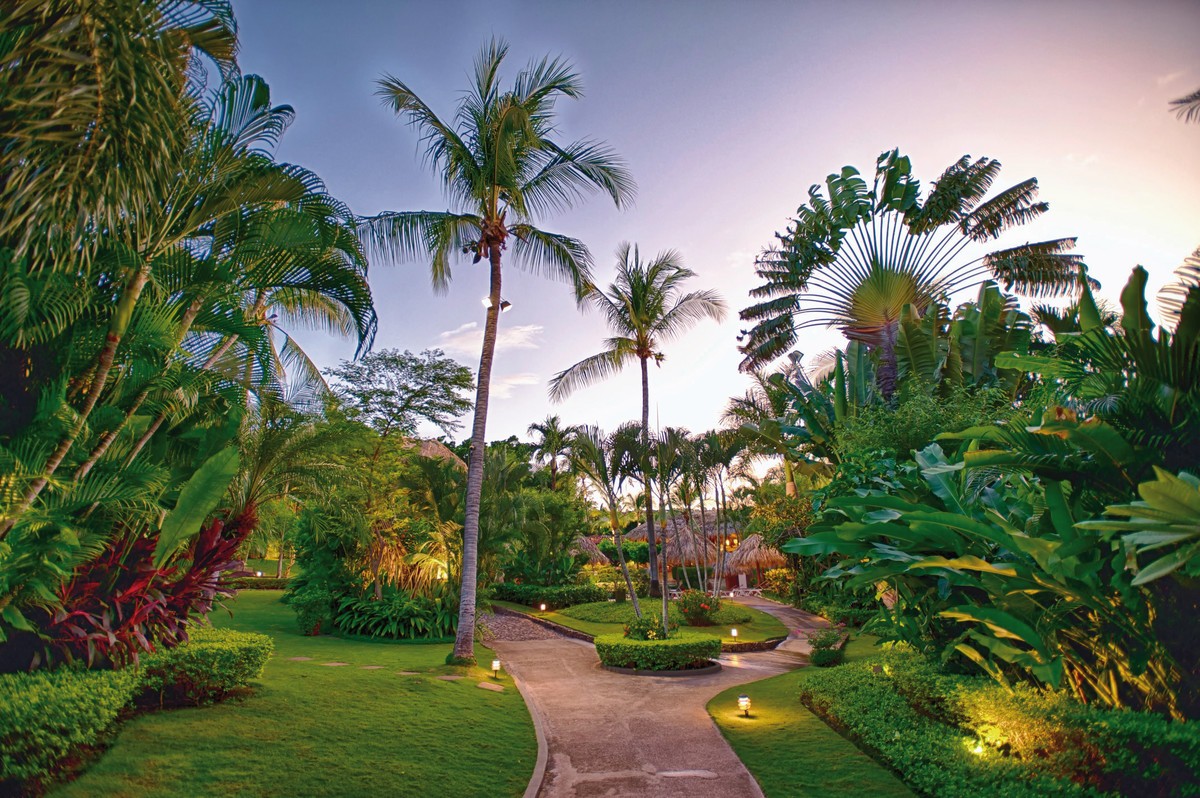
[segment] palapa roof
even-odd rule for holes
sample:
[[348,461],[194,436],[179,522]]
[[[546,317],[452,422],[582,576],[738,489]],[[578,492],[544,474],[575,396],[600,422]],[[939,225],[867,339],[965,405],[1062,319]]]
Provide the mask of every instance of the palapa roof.
[[600,551],[596,543],[584,536],[581,536],[576,538],[567,551],[572,555],[576,555],[583,554],[587,555],[591,564],[598,564],[602,565],[611,563],[609,558]]
[[[691,536],[693,528],[698,535],[701,524],[701,519],[699,513],[693,513],[692,521],[694,525],[690,528],[682,515],[675,516],[667,520],[666,532],[669,539],[680,534]],[[723,522],[719,530],[714,514],[709,514],[705,521],[704,528],[707,538],[715,539],[719,532],[727,536],[732,535],[740,535],[740,531],[731,523]],[[629,540],[647,540],[646,525],[644,521],[624,536]],[[662,522],[656,519],[656,535],[660,534],[662,529]]]
[[436,440],[417,440],[409,439],[405,442],[406,448],[416,449],[420,456],[454,463],[464,473],[467,469],[466,463],[444,444]]
[[748,536],[742,541],[737,550],[730,554],[726,562],[729,569],[733,571],[747,572],[757,570],[762,570],[784,566],[787,562],[785,557],[779,551],[766,545],[759,534],[753,534]]

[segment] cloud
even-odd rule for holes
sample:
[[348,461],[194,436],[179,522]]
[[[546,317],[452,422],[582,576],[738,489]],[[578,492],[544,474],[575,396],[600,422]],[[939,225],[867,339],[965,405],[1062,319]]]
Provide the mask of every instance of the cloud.
[[[453,330],[439,333],[437,346],[447,351],[478,355],[482,348],[483,331],[476,322],[468,322]],[[518,325],[502,328],[498,333],[496,351],[514,349],[538,349],[541,344],[541,336],[544,329],[542,325]]]
[[490,396],[494,398],[506,399],[511,398],[514,388],[519,386],[536,385],[540,383],[540,377],[534,373],[525,372],[509,375],[491,380],[490,387]]
[[1187,74],[1187,70],[1179,70],[1164,75],[1156,76],[1155,79],[1158,86],[1165,86],[1170,84]]

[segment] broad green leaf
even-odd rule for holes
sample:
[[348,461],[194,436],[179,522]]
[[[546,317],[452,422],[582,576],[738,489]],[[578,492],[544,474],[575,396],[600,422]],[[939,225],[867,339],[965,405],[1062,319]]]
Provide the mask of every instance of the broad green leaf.
[[239,467],[238,448],[231,446],[210,457],[192,476],[182,489],[175,507],[164,519],[154,554],[154,566],[160,568],[171,558],[186,541],[199,532],[204,521],[217,507]]

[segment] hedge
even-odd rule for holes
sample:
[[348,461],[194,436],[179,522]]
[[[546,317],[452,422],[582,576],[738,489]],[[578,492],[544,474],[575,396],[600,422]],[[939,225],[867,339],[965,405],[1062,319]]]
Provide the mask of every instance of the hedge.
[[47,779],[61,762],[79,748],[94,745],[128,704],[139,685],[137,673],[133,670],[113,671],[85,671],[59,670],[28,673],[0,674],[0,792],[5,794],[22,782],[35,782]]
[[227,587],[238,590],[256,589],[271,590],[287,590],[290,578],[262,577],[249,576],[224,579],[221,584]]
[[707,666],[710,660],[720,656],[721,642],[717,636],[682,629],[666,640],[639,640],[629,639],[618,633],[599,635],[594,640],[596,650],[602,664],[613,667],[656,671],[684,670]]
[[994,796],[1093,795],[1200,796],[1200,732],[1193,723],[1179,723],[1155,714],[1110,710],[1082,705],[1064,693],[1049,693],[1020,685],[1011,690],[981,677],[942,674],[922,657],[894,652],[879,657],[807,675],[799,695],[805,705],[886,763],[919,793],[942,796]]
[[140,666],[143,691],[156,697],[159,705],[201,704],[219,700],[234,690],[260,678],[267,662],[274,650],[274,642],[270,637],[261,634],[220,629],[201,629],[191,633],[189,643],[170,649],[164,649],[142,658]]
[[503,582],[492,586],[492,597],[497,600],[508,601],[534,607],[544,603],[548,609],[556,609],[579,604],[606,601],[609,595],[608,591],[594,584],[566,585],[553,587]]

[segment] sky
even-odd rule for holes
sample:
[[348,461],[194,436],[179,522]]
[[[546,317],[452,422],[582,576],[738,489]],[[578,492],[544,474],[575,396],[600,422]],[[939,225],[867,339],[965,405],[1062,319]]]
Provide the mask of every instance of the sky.
[[[700,431],[718,426],[728,398],[743,393],[750,382],[737,369],[738,310],[750,304],[754,259],[807,198],[808,187],[849,163],[869,176],[879,153],[896,147],[909,156],[924,188],[961,155],[994,157],[1004,165],[995,190],[1035,176],[1051,211],[1000,240],[1005,245],[1071,236],[1112,304],[1135,264],[1148,269],[1152,294],[1200,243],[1200,124],[1184,124],[1167,108],[1170,100],[1200,88],[1200,2],[811,2],[668,0],[405,2],[378,0],[233,0],[240,28],[242,71],[264,76],[276,103],[292,104],[298,116],[277,151],[280,159],[310,167],[357,213],[449,208],[437,178],[423,164],[417,135],[373,94],[384,72],[402,79],[443,118],[451,118],[478,50],[494,36],[508,40],[507,83],[531,60],[560,54],[572,62],[584,81],[585,96],[559,104],[559,139],[604,139],[624,158],[638,185],[637,201],[622,211],[600,194],[538,224],[584,241],[593,255],[597,284],[610,284],[619,242],[634,241],[645,257],[673,248],[696,275],[689,287],[719,290],[731,309],[725,323],[704,322],[664,348],[667,359],[650,373],[651,423]],[[635,367],[552,405],[545,387],[552,376],[601,348],[608,331],[597,313],[580,314],[567,287],[507,266],[503,295],[514,307],[502,315],[486,437],[523,436],[528,425],[555,412],[567,423],[613,427],[640,415],[640,378]],[[488,273],[466,259],[454,264],[450,293],[434,295],[427,262],[371,262],[370,279],[380,323],[374,348],[439,349],[477,370]],[[353,356],[353,343],[302,332],[297,338],[322,368]],[[842,341],[837,331],[802,332],[798,347],[810,359]]]

